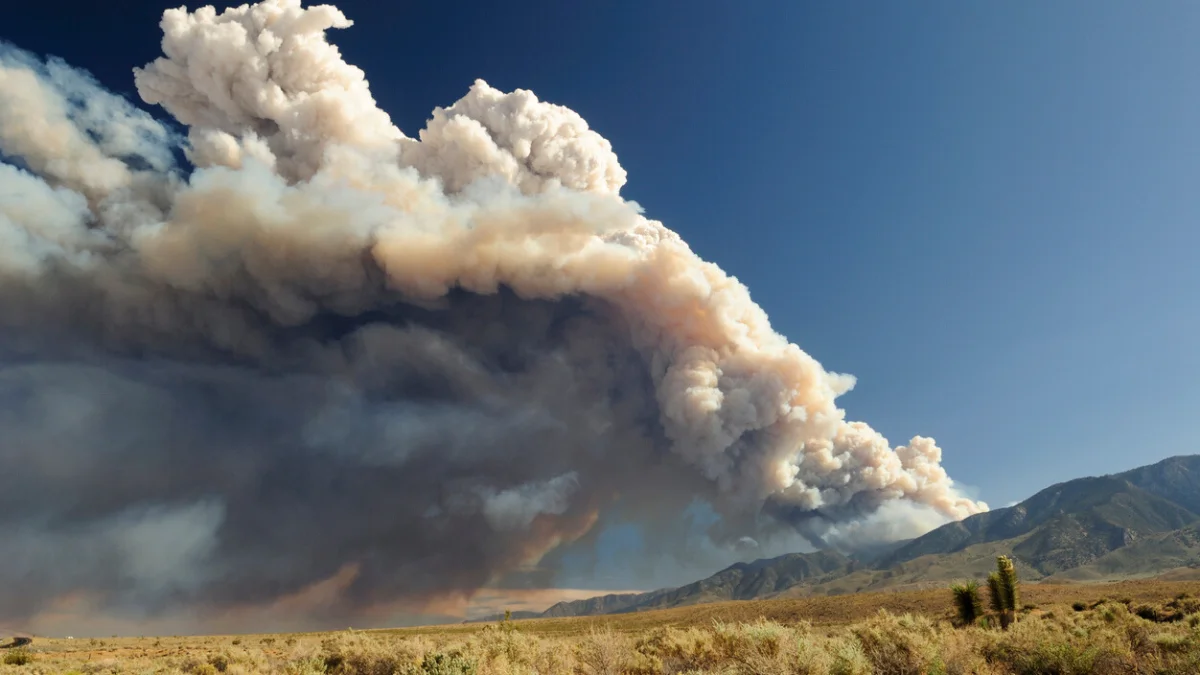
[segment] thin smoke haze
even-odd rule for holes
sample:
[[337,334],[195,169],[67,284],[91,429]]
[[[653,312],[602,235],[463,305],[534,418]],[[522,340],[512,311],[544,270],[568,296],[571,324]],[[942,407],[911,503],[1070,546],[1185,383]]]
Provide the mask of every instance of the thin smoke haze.
[[694,254],[679,236],[619,196],[627,177],[611,145],[574,112],[521,89],[507,94],[477,80],[459,102],[437,110],[416,137],[405,135],[375,103],[363,72],[343,60],[324,32],[353,25],[336,7],[272,0],[230,9],[167,10],[161,22],[163,56],[133,73],[141,101],[185,128],[178,133],[69,65],[0,45],[0,416],[5,432],[0,479],[0,619],[17,624],[69,603],[134,619],[187,611],[216,618],[321,592],[325,599],[312,625],[335,625],[397,607],[426,612],[461,600],[595,531],[600,516],[618,507],[651,530],[669,532],[688,505],[702,499],[721,516],[708,535],[731,546],[782,531],[799,532],[816,545],[850,545],[965,517],[988,507],[965,496],[941,467],[942,449],[924,436],[895,447],[865,423],[847,421],[836,399],[854,386],[777,333],[743,284]]

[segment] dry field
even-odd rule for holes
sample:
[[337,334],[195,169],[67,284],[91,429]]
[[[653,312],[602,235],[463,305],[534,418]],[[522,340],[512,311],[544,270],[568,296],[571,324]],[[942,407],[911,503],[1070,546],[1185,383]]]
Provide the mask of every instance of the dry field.
[[26,649],[1,651],[0,675],[105,675],[118,673],[207,675],[268,673],[286,675],[496,675],[703,673],[840,675],[950,673],[993,675],[1160,673],[1164,675],[1200,674],[1200,581],[1145,580],[1105,584],[1054,585],[1030,584],[1022,588],[1023,613],[1011,630],[952,626],[949,593],[946,589],[727,603],[606,617],[517,621],[506,624],[466,624],[402,629],[283,635],[78,639],[38,639]]

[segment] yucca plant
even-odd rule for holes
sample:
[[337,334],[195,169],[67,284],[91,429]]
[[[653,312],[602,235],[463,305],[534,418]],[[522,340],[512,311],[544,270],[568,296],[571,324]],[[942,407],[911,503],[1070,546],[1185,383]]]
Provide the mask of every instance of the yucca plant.
[[989,593],[989,603],[991,611],[997,614],[1002,614],[1005,610],[1004,596],[1002,590],[1000,578],[998,572],[991,572],[987,578],[987,582]]
[[998,556],[997,561],[998,572],[1000,579],[1000,584],[1005,604],[1007,610],[1015,612],[1019,607],[1019,582],[1013,560],[1005,556]]
[[1001,627],[1006,629],[1016,618],[1016,612],[1019,600],[1019,583],[1013,561],[1006,556],[997,556],[997,571],[991,573],[988,577],[989,598],[992,611],[998,615]]
[[967,626],[974,625],[979,618],[983,616],[984,612],[978,590],[979,586],[974,580],[962,584],[958,584],[951,587],[960,625]]

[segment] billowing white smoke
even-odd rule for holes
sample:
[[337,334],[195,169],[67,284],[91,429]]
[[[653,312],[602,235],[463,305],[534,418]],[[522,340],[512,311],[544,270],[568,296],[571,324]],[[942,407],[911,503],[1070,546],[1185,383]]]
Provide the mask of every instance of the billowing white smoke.
[[[834,398],[853,387],[854,378],[825,372],[816,361],[774,331],[743,285],[694,255],[678,236],[615,198],[626,177],[609,144],[572,111],[540,102],[530,91],[504,95],[478,80],[465,98],[436,114],[419,142],[406,138],[375,105],[362,71],[343,62],[321,32],[352,25],[340,11],[328,5],[302,9],[298,0],[278,0],[216,13],[212,8],[167,10],[163,22],[165,55],[135,75],[143,100],[161,105],[189,128],[196,162],[238,167],[245,156],[265,161],[293,185],[291,210],[277,214],[287,222],[310,220],[329,205],[312,203],[311,184],[346,192],[338,224],[358,219],[347,210],[360,204],[390,207],[370,223],[376,261],[389,273],[390,288],[410,297],[435,298],[455,287],[486,294],[505,284],[525,297],[550,298],[578,292],[611,300],[625,311],[656,380],[663,424],[676,449],[712,479],[757,501],[776,495],[807,508],[841,504],[864,490],[929,503],[951,518],[971,515],[982,507],[958,494],[940,464],[941,451],[929,438],[894,449],[866,424],[845,422]],[[196,284],[195,271],[181,273],[174,254],[227,245],[222,231],[239,226],[235,246],[222,252],[257,260],[264,282],[313,275],[314,266],[258,244],[247,237],[280,235],[299,250],[314,246],[307,232],[249,230],[254,224],[212,212],[208,194],[184,194],[179,199],[196,206],[203,220],[182,218],[148,239],[143,249],[151,259],[171,258],[159,271],[171,283]],[[248,194],[224,183],[210,192],[229,190],[255,208],[275,194]],[[353,291],[363,280],[331,270],[337,286]],[[487,184],[458,201],[446,200],[443,192],[458,193],[477,180]],[[368,234],[360,227],[324,236]],[[316,308],[304,307],[293,320],[302,320]],[[426,178],[440,179],[442,189],[432,190]],[[524,199],[498,186],[518,187]]]
[[[0,322],[22,352],[46,359],[50,345],[65,353],[248,364],[272,372],[324,373],[350,389],[368,391],[367,400],[388,388],[363,384],[380,373],[429,368],[449,383],[445,387],[491,402],[510,394],[528,403],[519,419],[554,428],[543,415],[557,398],[555,388],[568,380],[584,406],[624,378],[611,367],[611,351],[630,346],[652,384],[657,432],[627,431],[641,439],[659,435],[673,459],[695,470],[729,513],[755,513],[766,502],[796,514],[818,512],[844,525],[899,499],[953,520],[987,509],[963,495],[941,467],[941,450],[930,438],[895,447],[865,424],[845,420],[836,398],[854,386],[854,378],[825,371],[815,359],[774,331],[746,287],[697,256],[679,236],[618,195],[627,177],[609,143],[569,109],[541,102],[530,91],[505,94],[478,80],[458,103],[438,111],[417,140],[406,136],[377,107],[362,71],[344,62],[323,33],[352,24],[337,8],[269,0],[220,12],[181,9],[164,12],[163,57],[134,73],[139,94],[187,127],[186,156],[197,169],[185,178],[172,166],[172,134],[139,110],[102,91],[90,79],[53,60],[46,67],[12,49],[0,51],[0,153],[23,166],[0,165]],[[351,348],[324,349],[311,341],[287,342],[291,331],[330,316],[353,319],[399,305],[455,312],[455,296],[512,294],[524,302],[561,302],[575,297],[610,318],[566,336],[574,374],[562,375],[548,365],[524,378],[522,394],[495,388],[486,368],[465,365],[455,354],[464,340],[487,340],[484,331],[443,327],[402,332],[373,324],[356,333]],[[467,418],[456,407],[420,407],[388,412],[388,425],[337,424],[338,415],[359,421],[367,402],[360,393],[314,394],[306,446],[390,447],[383,461],[396,462],[411,439],[510,429],[516,417]],[[473,487],[475,509],[499,533],[568,517],[573,501],[596,493],[595,479],[577,462],[503,484]],[[596,439],[636,413],[545,413],[592,422]],[[534,558],[564,537],[547,535],[496,565]],[[606,447],[594,470],[621,473],[623,447]],[[457,512],[445,502],[411,518]]]

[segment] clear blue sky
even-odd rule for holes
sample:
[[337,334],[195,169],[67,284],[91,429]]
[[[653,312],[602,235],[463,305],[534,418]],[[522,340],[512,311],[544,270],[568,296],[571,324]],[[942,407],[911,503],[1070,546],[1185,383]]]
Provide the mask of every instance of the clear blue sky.
[[[1170,455],[1200,452],[1200,264],[1198,165],[1200,161],[1200,4],[1192,2],[801,2],[464,2],[345,0],[337,3],[358,25],[331,35],[349,60],[366,70],[377,99],[407,133],[415,135],[434,106],[452,104],[478,76],[505,90],[520,87],[576,110],[612,142],[631,179],[624,193],[685,237],[697,252],[743,280],[780,330],[831,369],[857,374],[860,387],[842,400],[851,417],[869,422],[896,443],[918,433],[938,438],[950,473],[997,507],[1055,481],[1138,466]],[[59,55],[133,98],[132,69],[157,56],[162,1],[87,3],[68,13],[60,3],[33,3],[5,12],[0,36],[35,52]]]

